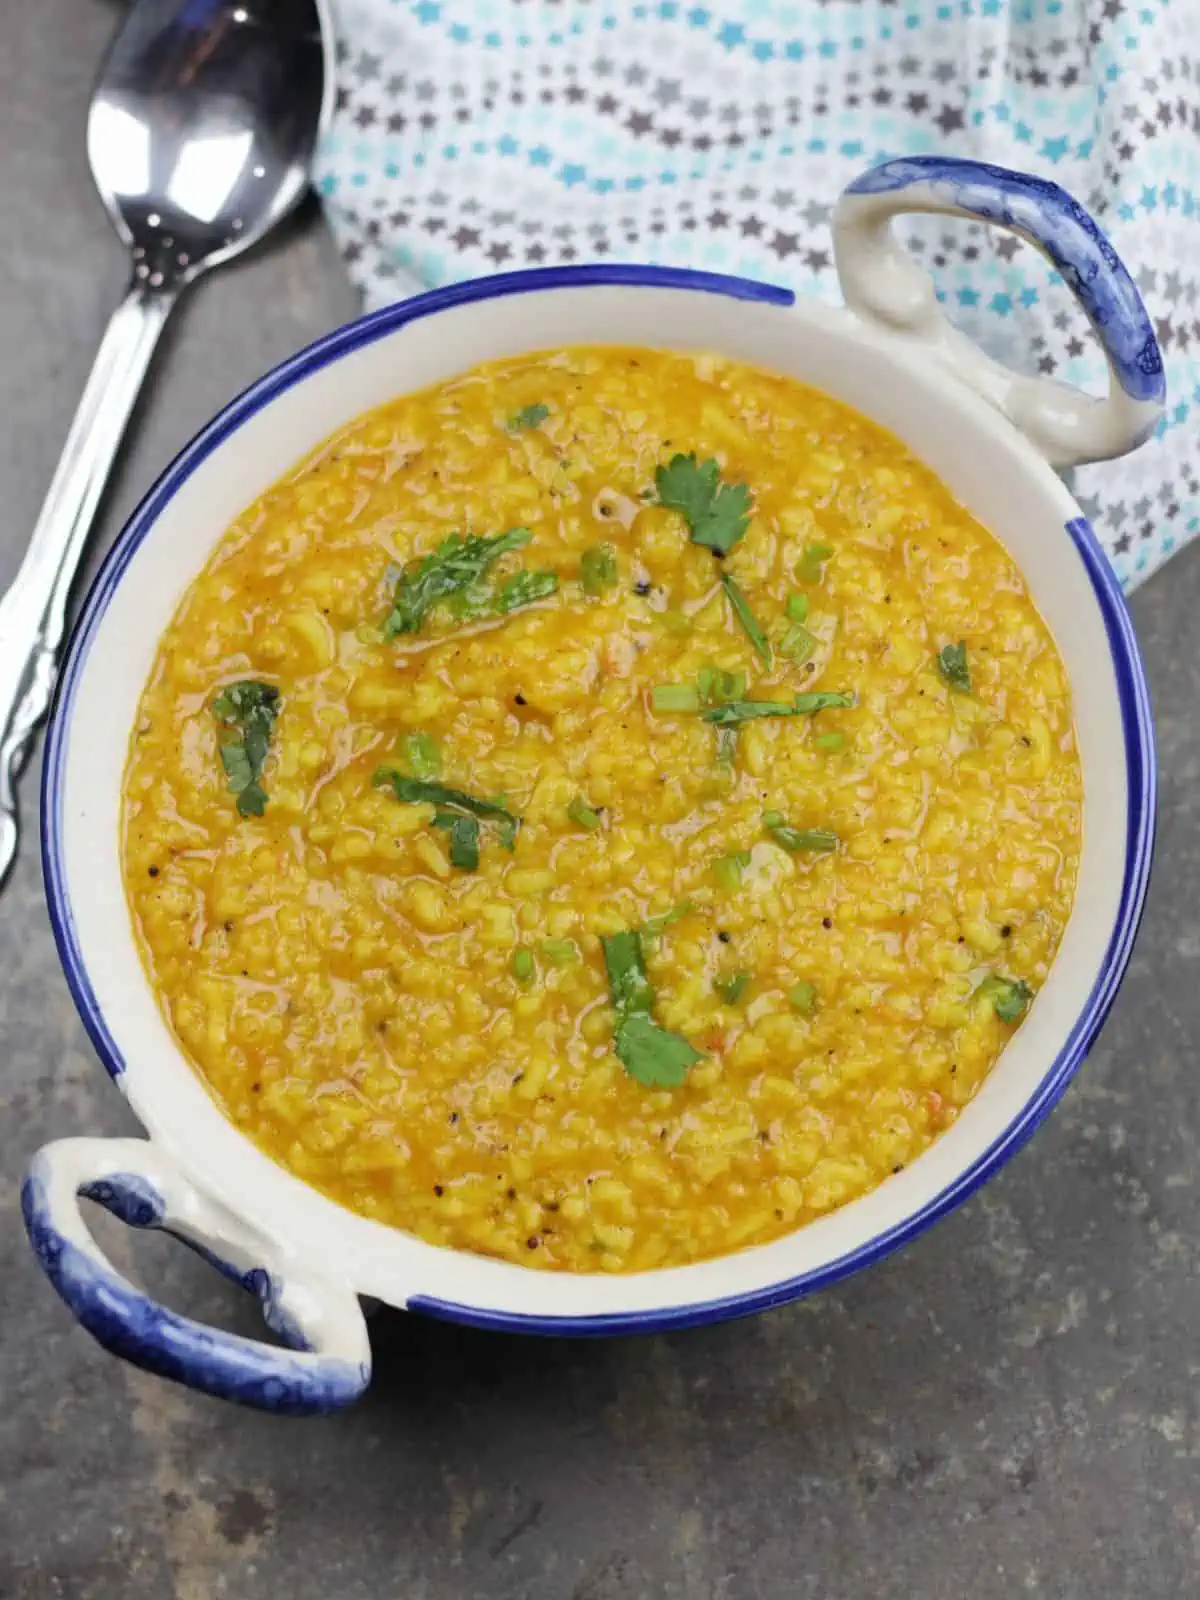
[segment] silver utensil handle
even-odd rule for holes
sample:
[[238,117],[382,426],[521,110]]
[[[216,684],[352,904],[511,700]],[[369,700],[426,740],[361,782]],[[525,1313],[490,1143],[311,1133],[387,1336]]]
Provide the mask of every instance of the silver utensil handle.
[[19,572],[0,603],[0,885],[5,879],[15,854],[19,831],[15,787],[32,735],[48,709],[56,680],[69,596],[103,490],[159,335],[178,296],[178,289],[156,290],[135,281],[114,313],[105,332]]

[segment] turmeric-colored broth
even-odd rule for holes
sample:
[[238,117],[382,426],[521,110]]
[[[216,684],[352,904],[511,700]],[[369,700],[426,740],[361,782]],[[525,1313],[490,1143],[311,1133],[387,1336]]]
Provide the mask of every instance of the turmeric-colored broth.
[[[170,1025],[226,1115],[273,1158],[347,1207],[430,1240],[543,1268],[620,1272],[682,1263],[773,1238],[864,1193],[917,1157],[974,1096],[1047,974],[1071,910],[1081,837],[1081,777],[1066,676],[1052,639],[1008,554],[896,440],[844,406],[791,380],[707,355],[589,347],[495,363],[362,416],[253,504],[226,533],[165,632],[142,702],[126,768],[123,852],[127,892],[148,975]],[[425,603],[455,566],[450,534],[490,538],[521,529],[474,584]],[[851,701],[815,708],[794,698],[822,690]],[[422,794],[439,783],[484,811]]]

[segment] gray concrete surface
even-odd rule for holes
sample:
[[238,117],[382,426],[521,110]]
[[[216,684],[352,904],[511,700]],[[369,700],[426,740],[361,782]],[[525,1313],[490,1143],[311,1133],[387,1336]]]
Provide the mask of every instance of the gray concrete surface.
[[[1158,877],[1132,972],[1101,1044],[1050,1125],[986,1191],[899,1257],[826,1296],[751,1322],[673,1337],[604,1344],[522,1343],[383,1313],[375,1323],[376,1385],[356,1411],[326,1422],[279,1422],[194,1397],[120,1366],[77,1330],[34,1266],[19,1221],[16,1190],[27,1157],[46,1138],[132,1127],[78,1026],[50,943],[35,854],[26,852],[0,914],[0,1600],[477,1600],[965,1600],[1013,1598],[1179,1600],[1200,1590],[1200,1316],[1196,962],[1200,952],[1200,670],[1193,644],[1200,605],[1200,552],[1190,552],[1136,599],[1156,699],[1164,773]],[[7,222],[0,260],[0,580],[8,576],[31,524],[123,267],[85,174],[81,133],[88,80],[114,15],[100,0],[7,5],[0,73],[0,196]],[[278,249],[208,282],[179,317],[106,513],[101,545],[174,450],[213,409],[270,363],[353,310],[330,246],[311,215]],[[118,1259],[177,1306],[248,1331],[255,1322],[244,1300],[178,1247],[113,1228],[104,1233]]]

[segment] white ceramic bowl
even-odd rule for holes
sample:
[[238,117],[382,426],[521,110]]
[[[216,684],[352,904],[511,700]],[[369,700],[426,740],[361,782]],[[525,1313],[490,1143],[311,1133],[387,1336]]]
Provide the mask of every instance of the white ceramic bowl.
[[[68,980],[93,1043],[149,1133],[144,1140],[64,1139],[37,1154],[22,1192],[27,1226],[39,1260],[76,1315],[109,1349],[165,1376],[247,1403],[290,1412],[327,1410],[354,1399],[369,1381],[370,1355],[360,1296],[507,1331],[586,1334],[651,1330],[705,1322],[785,1303],[882,1257],[962,1200],[1019,1147],[1060,1096],[1104,1018],[1127,962],[1147,885],[1155,809],[1152,734],[1143,675],[1124,603],[1110,567],[1054,466],[1119,453],[1146,435],[1162,409],[1162,371],[1149,322],[1131,281],[1090,219],[1056,186],[979,165],[929,159],[874,168],[841,199],[834,228],[848,310],[829,311],[762,284],[678,271],[613,266],[516,274],[430,293],[337,330],[268,375],[218,416],[166,471],[117,541],[88,598],[61,682],[44,764],[43,841],[50,912]],[[1076,904],[1056,962],[1030,1013],[973,1102],[928,1153],[865,1197],[781,1240],[701,1264],[624,1276],[549,1274],[437,1247],[344,1210],[275,1164],[223,1118],[165,1024],[141,968],[122,886],[118,823],[127,738],[161,632],[230,520],[301,457],[358,413],[489,359],[537,349],[608,341],[720,352],[815,384],[897,434],[1013,553],[1061,649],[1072,684],[1086,795],[1086,824]],[[914,209],[953,212],[1013,227],[1047,251],[1076,291],[1111,362],[1110,396],[1101,401],[997,368],[942,321],[928,281],[890,239],[889,216]],[[213,1331],[155,1304],[122,1278],[100,1252],[81,1218],[79,1195],[96,1198],[133,1225],[166,1227],[262,1296],[267,1319],[287,1348]]]

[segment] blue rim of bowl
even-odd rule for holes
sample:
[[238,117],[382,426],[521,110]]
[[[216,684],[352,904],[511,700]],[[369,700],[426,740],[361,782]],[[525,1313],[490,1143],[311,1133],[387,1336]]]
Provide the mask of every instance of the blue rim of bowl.
[[[683,1306],[588,1316],[540,1316],[496,1311],[418,1294],[409,1298],[408,1309],[483,1329],[553,1336],[634,1334],[705,1325],[774,1308],[823,1289],[891,1254],[962,1203],[1020,1149],[1061,1098],[1108,1016],[1127,966],[1143,911],[1153,857],[1157,784],[1152,714],[1146,679],[1130,616],[1118,580],[1087,520],[1080,515],[1064,524],[1092,584],[1108,637],[1126,748],[1128,803],[1126,860],[1120,900],[1107,951],[1091,993],[1053,1062],[1017,1115],[974,1162],[912,1216],[828,1264],[764,1288]],[[434,290],[359,319],[319,339],[279,365],[230,403],[184,448],[152,487],[118,537],[97,573],[72,636],[48,727],[41,796],[41,842],[50,921],[67,983],[88,1035],[110,1075],[120,1083],[125,1064],[94,995],[79,946],[64,867],[62,813],[66,756],[75,694],[95,633],[125,570],[170,501],[200,464],[269,402],[320,369],[414,321],[463,304],[520,293],[598,285],[685,290],[786,307],[794,303],[793,291],[751,280],[670,268],[615,264],[511,273]]]

